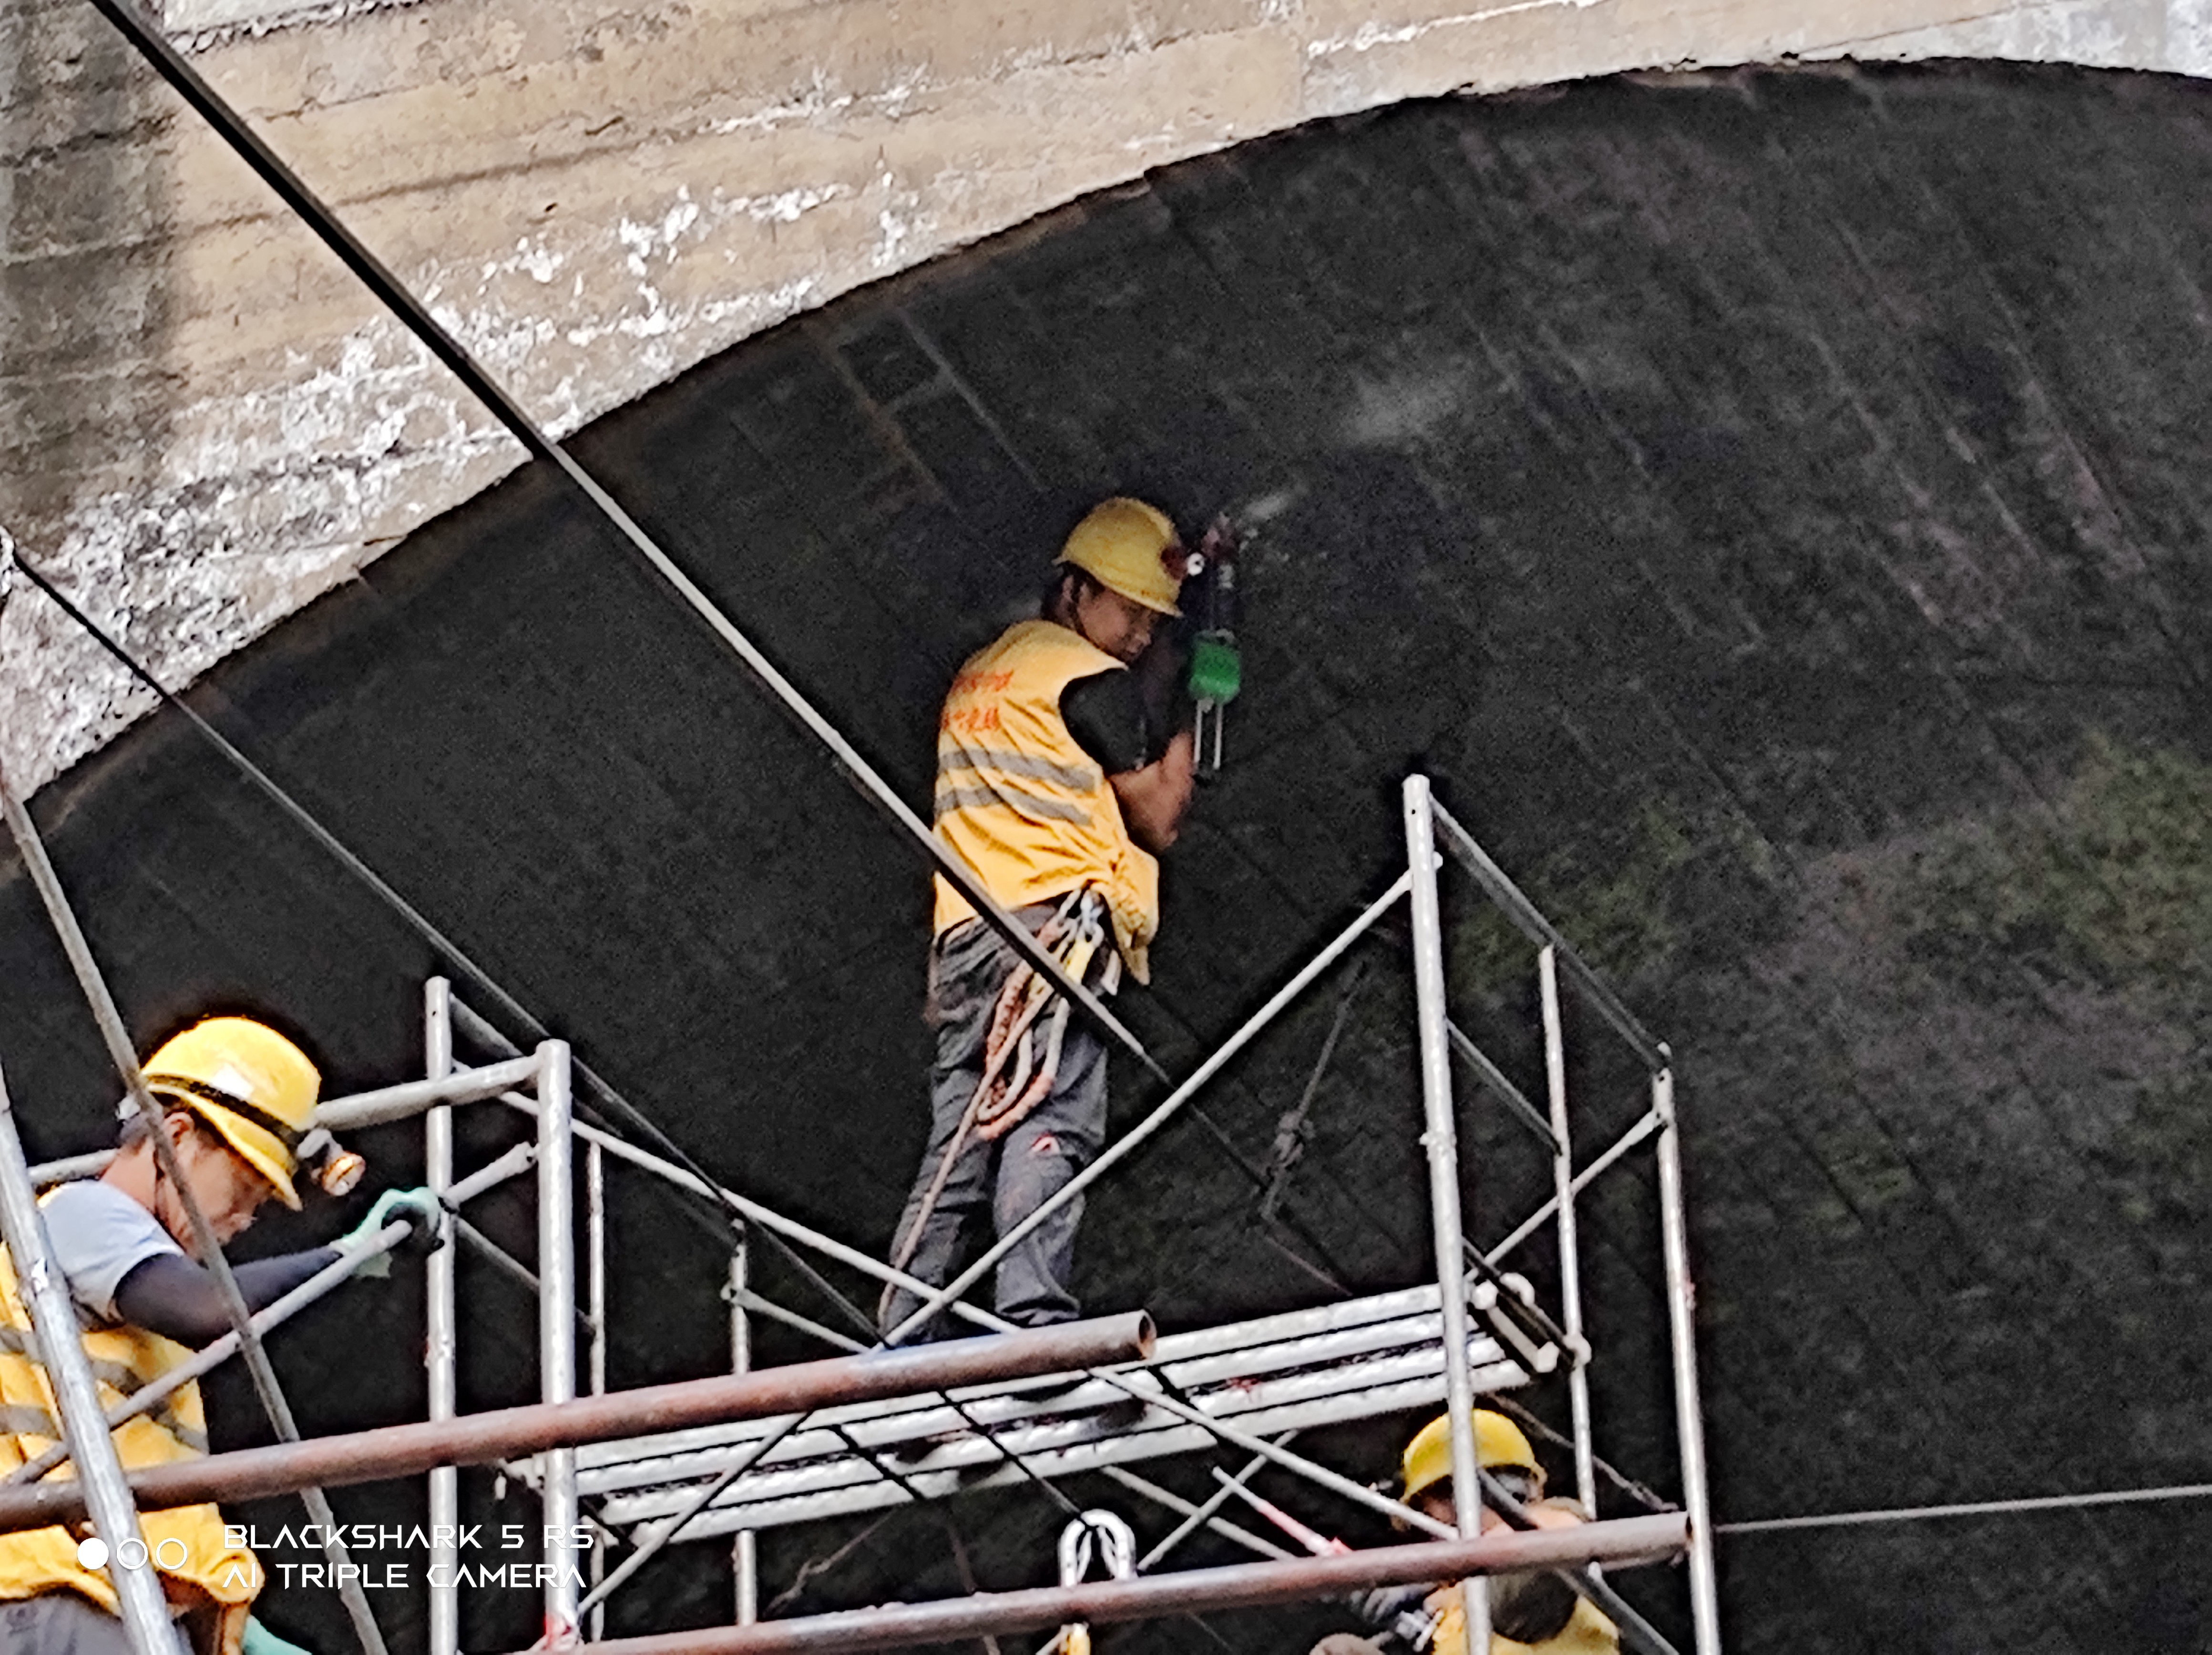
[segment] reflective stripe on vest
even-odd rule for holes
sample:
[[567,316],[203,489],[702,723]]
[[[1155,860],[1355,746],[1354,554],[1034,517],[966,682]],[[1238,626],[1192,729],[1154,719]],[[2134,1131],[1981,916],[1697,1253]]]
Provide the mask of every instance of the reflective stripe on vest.
[[[1048,621],[1019,622],[963,665],[949,690],[939,723],[934,807],[937,835],[971,868],[994,898],[1009,910],[1052,901],[1085,886],[1098,889],[1111,915],[1117,947],[1139,981],[1148,980],[1146,950],[1158,924],[1158,861],[1130,839],[1117,798],[1102,768],[1077,743],[1060,712],[1060,694],[1076,679],[1126,668],[1078,634]],[[936,882],[935,930],[939,934],[975,916],[971,906],[940,876]]]
[[[197,1453],[207,1453],[210,1446],[205,1433],[191,1423],[183,1413],[179,1400],[189,1385],[161,1399],[149,1412],[168,1432]],[[0,1430],[21,1435],[36,1434],[50,1441],[59,1441],[62,1434],[53,1416],[22,1404],[0,1403]],[[133,1398],[147,1384],[127,1363],[94,1357],[88,1347],[88,1363],[96,1380],[104,1387],[114,1390],[119,1400]],[[0,1354],[19,1355],[40,1363],[35,1338],[29,1330],[0,1322]],[[88,1333],[97,1334],[98,1329],[88,1327]]]
[[[59,1440],[58,1409],[37,1352],[37,1343],[9,1253],[0,1247],[0,1476],[19,1468]],[[221,1515],[213,1504],[141,1513],[140,1530],[162,1574],[196,1585],[218,1604],[246,1606],[258,1595],[264,1577],[252,1552],[227,1543]],[[106,1571],[86,1569],[77,1557],[77,1536],[69,1529],[55,1527],[0,1535],[0,1600],[16,1600],[64,1588],[78,1591],[112,1614],[119,1609]],[[182,1346],[140,1328],[94,1325],[83,1328],[80,1338],[96,1381],[99,1405],[110,1413],[188,1356]],[[116,1427],[112,1438],[125,1467],[152,1465],[198,1457],[209,1451],[201,1397],[197,1383],[186,1383],[149,1412]],[[60,1480],[74,1476],[75,1469],[65,1463],[47,1474]]]
[[939,821],[952,812],[1004,806],[1033,820],[1066,822],[1088,828],[1094,822],[1092,812],[1082,805],[1041,796],[1000,782],[993,786],[939,787],[934,799],[934,815]]
[[963,771],[997,772],[1004,775],[1048,782],[1070,791],[1088,792],[1097,785],[1101,775],[1096,765],[1073,767],[1019,753],[988,749],[970,748],[939,750],[939,785],[947,776]]

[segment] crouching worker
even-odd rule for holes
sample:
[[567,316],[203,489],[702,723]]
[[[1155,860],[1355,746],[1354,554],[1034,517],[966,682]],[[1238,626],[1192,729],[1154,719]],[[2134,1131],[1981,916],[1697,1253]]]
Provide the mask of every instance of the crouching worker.
[[[1490,1576],[1491,1655],[1618,1655],[1616,1628],[1553,1573],[1539,1570]],[[1360,1599],[1361,1616],[1382,1632],[1365,1637],[1337,1634],[1317,1644],[1311,1655],[1381,1655],[1411,1645],[1438,1655],[1468,1655],[1462,1594],[1457,1583],[1380,1588]],[[1589,1519],[1576,1500],[1543,1498],[1545,1475],[1523,1432],[1503,1414],[1479,1408],[1474,1414],[1478,1463],[1524,1510],[1531,1526],[1569,1527]],[[1410,1442],[1402,1455],[1403,1500],[1431,1518],[1447,1524],[1455,1521],[1449,1416],[1427,1424]],[[1482,1514],[1484,1534],[1510,1527],[1486,1499]]]
[[[40,1203],[52,1258],[76,1303],[102,1409],[112,1412],[231,1327],[214,1276],[193,1258],[194,1234],[181,1193],[161,1167],[147,1123],[133,1111],[125,1118],[118,1155],[98,1179],[62,1185]],[[317,1105],[320,1076],[307,1056],[283,1035],[251,1019],[207,1019],[161,1046],[145,1067],[180,1179],[222,1243],[241,1234],[270,1197],[299,1209],[297,1147]],[[57,1527],[0,1535],[0,1655],[128,1655],[130,1647],[109,1573],[121,1561],[92,1567],[76,1530]],[[217,1507],[204,1506],[141,1513],[142,1534],[177,1622],[180,1647],[202,1655],[285,1655],[295,1649],[249,1617],[264,1575],[252,1552],[229,1543]],[[31,1462],[60,1440],[59,1409],[36,1354],[32,1323],[12,1259],[0,1249],[0,1476]],[[410,1218],[427,1247],[438,1239],[437,1205],[425,1190],[382,1196],[368,1222],[336,1245],[242,1264],[234,1272],[248,1307],[256,1311],[281,1298],[396,1218]],[[188,1382],[112,1432],[122,1465],[132,1469],[185,1459],[208,1452],[198,1385]],[[388,1275],[388,1256],[379,1253],[361,1273]],[[66,1463],[49,1475],[74,1476]]]

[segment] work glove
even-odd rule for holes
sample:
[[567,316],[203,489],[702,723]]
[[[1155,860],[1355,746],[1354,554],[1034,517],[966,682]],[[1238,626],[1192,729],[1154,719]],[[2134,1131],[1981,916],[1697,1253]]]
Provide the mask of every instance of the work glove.
[[437,1199],[426,1187],[406,1190],[389,1190],[379,1195],[365,1219],[335,1244],[343,1251],[364,1244],[396,1219],[404,1219],[412,1226],[411,1234],[391,1252],[377,1253],[356,1265],[356,1276],[382,1280],[390,1275],[392,1252],[404,1252],[411,1257],[422,1257],[440,1246],[443,1239],[442,1210]]
[[240,1646],[241,1655],[311,1655],[310,1652],[276,1635],[256,1620],[250,1618],[246,1622]]
[[1419,1609],[1433,1588],[1427,1585],[1414,1584],[1380,1586],[1359,1594],[1353,1601],[1358,1613],[1370,1627],[1391,1629],[1401,1613]]

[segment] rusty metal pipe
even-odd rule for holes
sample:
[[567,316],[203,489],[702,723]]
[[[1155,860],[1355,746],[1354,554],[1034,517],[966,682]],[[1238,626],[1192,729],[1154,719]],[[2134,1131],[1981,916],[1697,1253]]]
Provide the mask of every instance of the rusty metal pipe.
[[805,1617],[596,1643],[584,1646],[596,1655],[803,1655],[906,1648],[1051,1628],[1072,1621],[1105,1624],[1340,1596],[1378,1585],[1424,1582],[1590,1562],[1630,1563],[1680,1553],[1687,1543],[1687,1519],[1680,1513],[1527,1531],[1494,1531],[1479,1539],[1431,1542],[1365,1549],[1336,1556],[1243,1565],[1121,1580],[971,1596],[920,1604],[896,1604]]
[[[1153,1349],[1153,1330],[1148,1315],[1136,1312],[1031,1331],[957,1341],[636,1389],[556,1403],[538,1403],[237,1452],[141,1469],[130,1477],[133,1496],[142,1510],[258,1498],[315,1485],[338,1486],[421,1474],[436,1466],[491,1464],[559,1448],[737,1421],[804,1413],[815,1409],[1145,1360]],[[73,1479],[0,1489],[0,1533],[77,1521],[86,1514],[82,1490]]]

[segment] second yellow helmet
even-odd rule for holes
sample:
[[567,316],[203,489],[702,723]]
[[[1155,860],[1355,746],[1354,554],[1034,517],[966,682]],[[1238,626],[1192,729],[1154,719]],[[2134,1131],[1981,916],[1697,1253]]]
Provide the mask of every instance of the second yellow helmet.
[[1070,533],[1056,561],[1083,569],[1105,587],[1144,607],[1169,616],[1177,616],[1182,572],[1170,555],[1181,541],[1171,518],[1157,508],[1133,498],[1114,496],[1096,506]]
[[245,1017],[217,1017],[203,1021],[164,1043],[144,1064],[149,1090],[188,1110],[271,1184],[279,1199],[295,1210],[301,1205],[294,1181],[299,1142],[311,1125],[319,1093],[320,1075],[311,1060],[289,1040],[264,1024]]
[[[1423,1490],[1451,1477],[1450,1416],[1443,1416],[1427,1424],[1408,1442],[1402,1457],[1402,1498],[1409,1500]],[[1482,1469],[1519,1468],[1541,1477],[1542,1470],[1524,1433],[1507,1416],[1483,1408],[1474,1411],[1478,1464]]]

